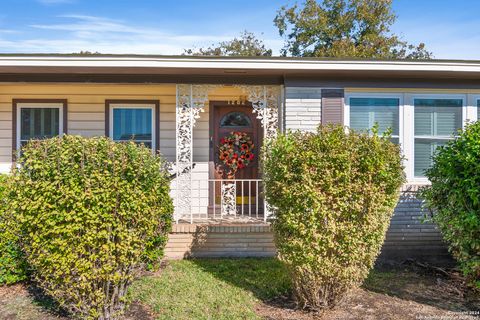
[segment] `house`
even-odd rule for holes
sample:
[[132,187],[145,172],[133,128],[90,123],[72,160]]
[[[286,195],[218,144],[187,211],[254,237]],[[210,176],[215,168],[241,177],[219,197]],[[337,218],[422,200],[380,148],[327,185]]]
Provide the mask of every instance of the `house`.
[[[258,151],[264,140],[275,135],[278,131],[297,130],[312,131],[321,123],[339,123],[357,129],[367,129],[377,122],[381,131],[392,128],[394,143],[400,143],[404,154],[407,182],[387,236],[383,252],[388,257],[416,257],[435,259],[446,256],[446,249],[434,225],[420,222],[423,213],[415,193],[419,186],[428,183],[422,172],[431,164],[431,156],[436,147],[448,141],[456,131],[470,121],[476,121],[480,102],[480,62],[436,60],[424,61],[398,61],[278,58],[255,58],[117,55],[0,55],[0,172],[9,172],[15,152],[29,139],[47,137],[66,133],[87,136],[107,135],[116,141],[133,139],[161,152],[170,163],[176,177],[172,184],[176,223],[167,250],[169,257],[196,256],[267,256],[275,253],[268,221],[270,211],[262,196],[262,180],[258,165]],[[242,132],[249,142],[245,145],[248,164],[234,172],[234,180],[226,179],[233,167],[222,162],[220,142],[233,132]]]

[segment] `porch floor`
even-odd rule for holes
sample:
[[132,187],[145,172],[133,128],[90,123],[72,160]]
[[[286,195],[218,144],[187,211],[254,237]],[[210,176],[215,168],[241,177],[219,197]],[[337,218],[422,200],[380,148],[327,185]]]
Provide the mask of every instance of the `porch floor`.
[[218,217],[214,218],[212,214],[207,218],[196,218],[194,217],[191,221],[189,218],[185,218],[179,219],[178,224],[210,225],[233,225],[256,224],[269,225],[270,223],[264,221],[263,215],[258,217],[242,215],[233,216],[225,215],[222,217]]

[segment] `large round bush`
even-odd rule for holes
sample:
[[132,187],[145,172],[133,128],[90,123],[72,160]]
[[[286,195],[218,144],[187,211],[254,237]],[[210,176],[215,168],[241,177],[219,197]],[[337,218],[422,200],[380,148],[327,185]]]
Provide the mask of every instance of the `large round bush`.
[[302,308],[317,309],[331,308],[344,297],[346,292],[362,283],[372,266],[381,248],[404,178],[399,147],[386,138],[352,131],[348,132],[341,126],[318,127],[317,133],[289,132],[267,143],[264,150],[265,158],[264,163],[266,196],[275,213],[273,224],[276,244],[280,259],[284,261],[290,270],[294,286],[294,295]]
[[422,196],[426,201],[426,205],[433,211],[433,219],[439,227],[453,255],[459,262],[464,273],[479,290],[480,288],[480,121],[467,126],[460,136],[443,147],[438,148],[433,158],[433,166],[425,172],[432,185],[422,191]]
[[10,181],[9,176],[0,174],[0,285],[7,284],[12,284],[19,281],[25,280],[27,277],[27,271],[26,264],[18,243],[18,225],[14,216],[7,208],[11,188],[9,186]]
[[106,138],[84,138],[77,136],[65,136],[41,141],[32,141],[23,148],[18,167],[13,173],[13,197],[11,208],[17,217],[21,231],[21,243],[34,280],[63,307],[81,318],[112,319],[120,315],[125,305],[125,295],[137,271],[146,263],[152,263],[159,259],[171,225],[172,203],[169,193],[169,179],[159,156],[153,155],[150,149],[132,143],[115,143]]

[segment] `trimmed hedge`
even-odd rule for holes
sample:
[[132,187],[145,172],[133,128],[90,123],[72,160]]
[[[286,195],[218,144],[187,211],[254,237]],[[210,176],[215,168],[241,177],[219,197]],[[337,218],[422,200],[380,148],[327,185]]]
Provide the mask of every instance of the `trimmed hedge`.
[[448,142],[445,146],[437,148],[436,152],[433,158],[433,166],[425,172],[432,185],[422,190],[422,195],[426,202],[426,206],[432,210],[434,222],[438,225],[453,255],[458,261],[463,272],[468,278],[473,286],[480,290],[480,122],[476,122],[467,126],[457,139]]
[[391,216],[399,198],[399,189],[404,181],[404,176],[399,146],[390,142],[388,137],[379,137],[374,131],[372,135],[352,131],[348,132],[341,126],[319,126],[317,133],[288,132],[267,143],[264,148],[264,176],[267,200],[275,212],[273,227],[280,259],[286,263],[292,276],[295,296],[300,307],[316,310],[330,308],[337,304],[349,290],[360,285],[367,276],[382,246]]
[[21,233],[21,244],[32,273],[32,279],[64,308],[80,318],[115,319],[122,313],[125,307],[127,290],[135,276],[145,263],[153,265],[159,262],[171,225],[173,207],[169,192],[170,179],[159,156],[153,155],[150,149],[132,143],[115,143],[107,138],[84,138],[77,136],[65,136],[45,140],[31,141],[22,149],[21,166],[13,172],[11,211],[15,213]]
[[7,209],[10,190],[9,183],[9,176],[5,175],[0,175],[0,256],[0,285],[11,284],[27,279],[27,267],[22,253],[19,247],[18,238],[18,226],[16,223],[15,219]]

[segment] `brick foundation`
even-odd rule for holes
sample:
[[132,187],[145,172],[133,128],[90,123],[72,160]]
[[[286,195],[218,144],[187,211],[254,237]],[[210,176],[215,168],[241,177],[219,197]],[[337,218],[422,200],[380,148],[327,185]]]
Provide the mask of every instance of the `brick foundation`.
[[178,224],[173,226],[165,252],[166,257],[172,259],[179,259],[191,257],[271,257],[276,255],[276,250],[273,241],[273,235],[269,225],[265,224],[224,225],[188,224]]
[[[270,257],[276,255],[272,233],[269,224],[176,224],[174,228],[166,248],[166,258],[179,259],[190,257]],[[432,263],[438,265],[451,265],[453,261],[439,231],[434,224],[422,222],[426,215],[421,206],[421,201],[416,198],[417,187],[407,186],[403,191],[393,216],[379,260],[390,261],[402,261],[409,258]]]

